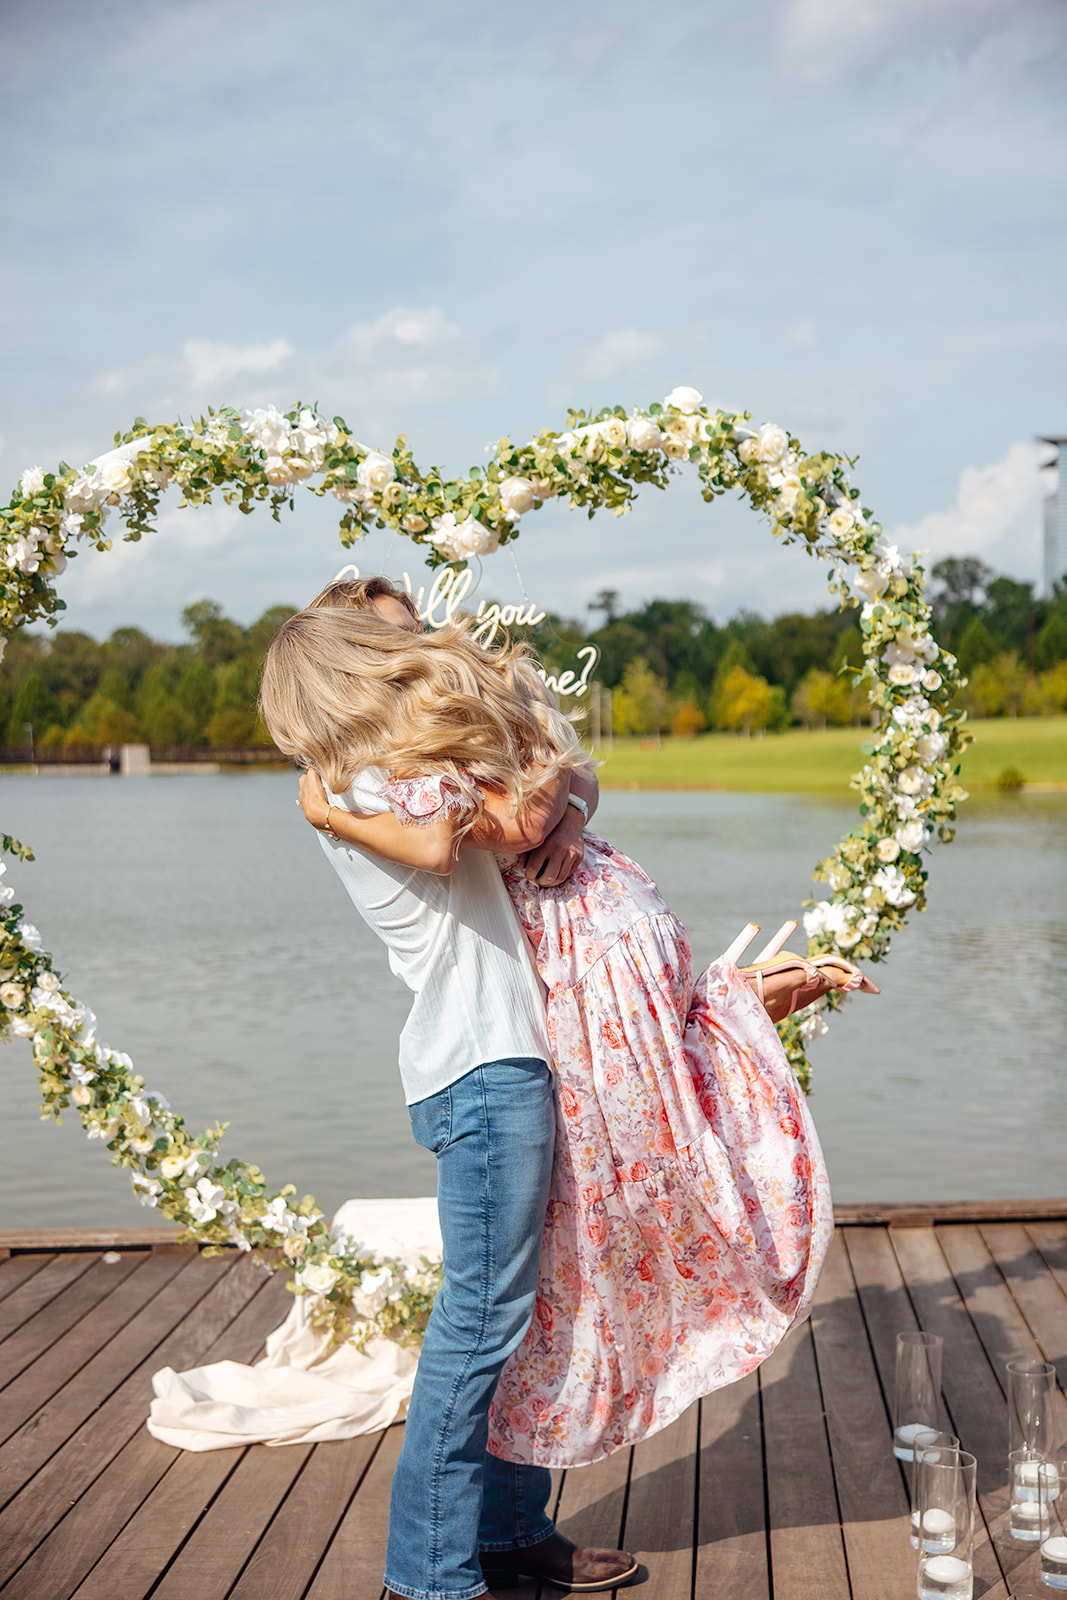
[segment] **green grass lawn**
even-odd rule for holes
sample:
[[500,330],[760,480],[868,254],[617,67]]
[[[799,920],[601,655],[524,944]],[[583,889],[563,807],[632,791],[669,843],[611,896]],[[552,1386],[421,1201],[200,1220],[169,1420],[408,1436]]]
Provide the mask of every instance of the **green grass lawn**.
[[[747,740],[731,734],[706,734],[690,741],[665,738],[659,747],[649,741],[615,739],[613,754],[606,758],[598,776],[604,789],[716,789],[753,792],[847,792],[849,777],[863,762],[858,746],[871,735],[868,729],[829,729],[822,733],[791,729],[783,733]],[[976,740],[964,756],[961,778],[969,788],[995,787],[998,776],[1007,768],[1016,768],[1027,782],[1067,786],[1067,717],[975,720],[968,724]]]

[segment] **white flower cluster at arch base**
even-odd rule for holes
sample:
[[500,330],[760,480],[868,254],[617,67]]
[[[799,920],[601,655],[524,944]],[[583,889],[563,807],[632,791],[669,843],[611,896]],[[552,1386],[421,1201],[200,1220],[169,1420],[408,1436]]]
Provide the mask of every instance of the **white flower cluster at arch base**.
[[[116,511],[132,540],[151,530],[162,491],[174,485],[186,506],[208,503],[216,492],[245,511],[266,500],[277,517],[300,483],[341,503],[340,539],[349,546],[370,526],[389,527],[422,547],[431,566],[487,554],[518,536],[524,519],[555,498],[587,512],[627,513],[641,485],[665,488],[676,470],[695,469],[706,501],[739,490],[783,542],[800,541],[830,565],[830,591],[860,610],[865,681],[877,725],[853,784],[860,796],[860,820],[815,873],[831,890],[804,917],[810,953],[839,951],[856,960],[881,959],[907,912],[925,904],[924,852],[933,834],[950,839],[955,806],[965,795],[955,776],[967,737],[952,699],[960,681],[955,661],[931,635],[920,563],[890,545],[848,478],[845,458],[825,452],[805,454],[796,439],[774,423],[751,428],[748,414],[707,410],[698,391],[683,386],[646,409],[570,413],[563,431],[544,430],[524,446],[501,438],[488,465],[455,479],[417,465],[402,435],[389,454],[360,445],[341,417],[326,421],[312,408],[213,411],[192,425],[136,423],[114,447],[80,472],[62,462],[54,472],[30,467],[0,517],[0,643],[17,625],[62,610],[54,582],[81,540],[109,549],[104,524]],[[330,1237],[327,1222],[310,1196],[297,1203],[292,1186],[271,1193],[257,1167],[218,1156],[222,1125],[193,1138],[162,1096],[147,1090],[128,1057],[98,1042],[92,1013],[63,990],[39,935],[8,888],[0,887],[0,1027],[31,1041],[48,1116],[74,1103],[90,1138],[108,1145],[113,1163],[130,1168],[139,1197],[210,1245],[256,1248],[294,1273],[294,1288],[315,1298],[318,1316],[339,1332],[373,1333],[419,1337],[439,1280],[439,1262],[416,1272],[363,1251],[357,1241]],[[801,1083],[807,1084],[806,1041],[825,1028],[824,1013],[840,1002],[832,996],[779,1027]],[[4,834],[1,848],[28,860],[32,853]]]

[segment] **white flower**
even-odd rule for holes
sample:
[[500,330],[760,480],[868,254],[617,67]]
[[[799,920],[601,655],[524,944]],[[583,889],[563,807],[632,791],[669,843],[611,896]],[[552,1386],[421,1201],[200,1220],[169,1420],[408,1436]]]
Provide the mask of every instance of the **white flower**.
[[928,831],[921,821],[915,819],[905,823],[896,830],[895,836],[902,850],[911,853],[919,853],[928,835]]
[[665,399],[664,404],[669,407],[673,407],[686,414],[692,414],[701,406],[703,399],[702,394],[694,388],[687,386],[676,386]]
[[15,1010],[23,1004],[25,999],[25,991],[20,985],[10,982],[0,985],[0,1003],[10,1010]]
[[746,465],[751,463],[759,458],[759,440],[753,436],[742,441],[738,448],[739,459]]
[[323,1264],[311,1264],[306,1267],[300,1276],[303,1283],[313,1294],[326,1295],[338,1282],[339,1274],[335,1269]]
[[378,451],[370,451],[364,457],[357,468],[357,481],[363,487],[380,493],[387,485],[395,480],[397,476],[396,465],[392,458]]
[[160,1163],[160,1170],[163,1177],[169,1181],[184,1173],[187,1159],[183,1154],[171,1154],[163,1158]]
[[25,921],[19,921],[16,930],[24,946],[30,950],[39,950],[42,946],[42,937],[38,929],[32,924]]
[[459,523],[452,512],[433,519],[433,532],[430,542],[449,559],[464,559],[492,552],[496,547],[497,542],[495,534],[481,525],[476,519],[469,517]]
[[917,669],[912,665],[902,662],[896,662],[888,669],[888,681],[895,686],[909,686],[917,681],[920,675]]
[[646,452],[659,448],[662,443],[662,436],[658,425],[646,416],[632,418],[627,425],[627,435],[632,448],[640,452]]
[[290,473],[287,461],[278,455],[268,455],[266,459],[264,469],[267,480],[272,486],[280,486],[290,481]]
[[569,430],[560,434],[556,440],[556,449],[558,453],[569,454],[573,452],[579,443],[578,436],[574,431]]
[[519,476],[512,476],[501,480],[499,487],[501,502],[506,511],[519,515],[524,514],[532,509],[536,503],[536,498],[532,484],[529,479]]
[[74,1104],[80,1106],[87,1106],[92,1104],[95,1098],[92,1090],[84,1084],[79,1084],[71,1091],[71,1099]]
[[777,509],[782,514],[791,514],[794,509],[798,497],[802,489],[802,482],[797,474],[789,474],[783,478],[777,489]]
[[840,943],[840,934],[851,926],[851,920],[855,913],[853,908],[845,903],[824,901],[818,903],[803,916],[804,929],[810,938],[826,933]]
[[96,484],[108,494],[117,494],[125,492],[130,489],[132,481],[127,461],[121,456],[113,455],[109,457],[104,457],[98,462],[95,477]]
[[86,1130],[88,1139],[109,1142],[115,1138],[120,1125],[118,1119],[112,1119],[105,1123],[91,1122]]
[[849,948],[859,942],[860,934],[856,926],[849,926],[841,930],[836,936],[836,943],[839,949]]
[[922,687],[928,691],[932,692],[941,687],[942,681],[941,675],[937,671],[930,669],[923,674],[921,679]]
[[208,1177],[202,1177],[195,1186],[186,1187],[183,1192],[187,1202],[190,1215],[198,1222],[208,1222],[213,1220],[223,1211],[231,1209],[232,1203],[227,1201],[225,1188],[213,1183]]
[[788,438],[784,430],[776,425],[768,423],[762,426],[757,434],[759,459],[767,464],[778,463],[788,452]]
[[406,532],[416,534],[425,530],[428,525],[426,519],[416,513],[409,513],[402,518],[401,525]]
[[64,508],[68,513],[79,514],[93,509],[98,498],[91,478],[81,474],[64,492]]
[[876,848],[876,855],[881,862],[890,864],[896,860],[900,853],[900,846],[895,838],[883,838],[878,841]]
[[35,1028],[33,1022],[28,1019],[16,1016],[9,1023],[11,1033],[18,1037],[31,1038],[35,1036]]
[[831,513],[827,521],[828,529],[835,538],[840,539],[845,537],[855,526],[855,520],[850,510],[843,507],[839,507]]
[[916,795],[922,791],[924,784],[924,775],[920,767],[911,764],[896,775],[896,787],[903,795]]
[[29,498],[40,492],[44,487],[44,473],[38,465],[25,470],[20,479],[20,488],[24,497]]
[[[156,1207],[159,1194],[162,1192],[162,1184],[157,1180],[138,1175],[133,1177],[132,1184],[138,1199],[142,1205]],[[95,1137],[91,1131],[89,1137]]]
[[688,441],[682,436],[675,432],[669,432],[664,435],[662,448],[669,459],[680,460],[688,457],[690,448]]
[[614,416],[604,420],[596,425],[596,431],[605,444],[615,448],[620,447],[627,442],[627,425],[624,419]]
[[799,1025],[799,1030],[805,1044],[814,1038],[823,1036],[829,1031],[828,1026],[823,1017],[821,1008],[811,1007],[802,1018]]
[[129,1146],[136,1153],[140,1155],[147,1155],[153,1151],[156,1140],[156,1130],[150,1129],[145,1134],[129,1139]]
[[388,1302],[389,1292],[393,1285],[393,1275],[389,1267],[382,1267],[376,1270],[366,1270],[361,1275],[359,1288],[353,1298],[354,1305],[358,1313],[366,1317],[372,1317],[382,1310]]
[[876,872],[872,880],[873,886],[881,890],[887,903],[896,907],[903,907],[913,903],[916,894],[909,888],[905,874],[896,866],[887,866]]
[[948,741],[944,735],[939,733],[930,733],[917,740],[915,745],[916,753],[925,765],[930,765],[940,760],[947,748]]
[[59,987],[59,982],[52,970],[44,969],[38,973],[36,982],[39,988],[46,991],[57,991]]

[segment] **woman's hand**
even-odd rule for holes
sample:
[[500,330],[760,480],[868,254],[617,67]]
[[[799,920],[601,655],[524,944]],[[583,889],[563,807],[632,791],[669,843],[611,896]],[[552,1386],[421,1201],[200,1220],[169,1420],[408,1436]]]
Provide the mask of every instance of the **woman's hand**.
[[298,803],[303,810],[306,820],[320,832],[325,828],[330,807],[323,784],[318,774],[313,769],[306,769],[302,774],[300,779]]

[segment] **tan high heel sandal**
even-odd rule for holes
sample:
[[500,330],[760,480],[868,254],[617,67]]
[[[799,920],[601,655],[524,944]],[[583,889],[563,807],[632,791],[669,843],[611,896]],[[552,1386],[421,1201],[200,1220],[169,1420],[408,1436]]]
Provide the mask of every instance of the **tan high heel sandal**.
[[[791,919],[782,925],[750,964],[739,968],[741,974],[752,988],[774,1022],[779,1022],[823,996],[831,989],[847,992],[859,991],[876,994],[880,991],[873,981],[842,956],[831,954],[807,958],[783,949],[786,940],[798,928],[798,923]],[[760,930],[759,925],[749,922],[720,958],[737,963],[739,958],[745,952]],[[766,997],[765,980],[790,974],[796,981],[788,994]]]

